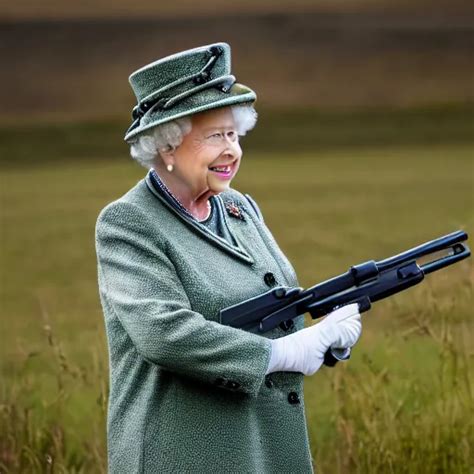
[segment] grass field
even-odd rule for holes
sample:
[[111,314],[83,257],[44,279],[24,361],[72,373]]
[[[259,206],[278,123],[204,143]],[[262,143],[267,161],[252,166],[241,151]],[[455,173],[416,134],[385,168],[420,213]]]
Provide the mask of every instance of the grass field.
[[[0,446],[0,472],[105,472],[105,413],[107,390],[107,354],[102,315],[97,292],[93,225],[102,206],[121,195],[143,176],[146,171],[126,160],[123,152],[115,159],[109,159],[116,144],[107,142],[87,156],[86,150],[74,154],[66,147],[56,149],[45,139],[46,158],[39,137],[28,151],[19,139],[9,147],[18,164],[3,165],[1,206],[2,218],[2,312]],[[315,461],[321,473],[430,472],[464,473],[473,472],[473,388],[472,262],[466,261],[430,276],[419,286],[378,304],[364,316],[363,334],[349,363],[325,370],[306,380],[305,389],[308,422]],[[398,146],[389,143],[317,149],[277,149],[265,152],[265,146],[246,148],[243,162],[233,187],[256,198],[271,230],[296,269],[303,287],[346,271],[350,265],[371,259],[381,259],[457,229],[474,230],[473,197],[473,159],[471,143],[432,139]]]

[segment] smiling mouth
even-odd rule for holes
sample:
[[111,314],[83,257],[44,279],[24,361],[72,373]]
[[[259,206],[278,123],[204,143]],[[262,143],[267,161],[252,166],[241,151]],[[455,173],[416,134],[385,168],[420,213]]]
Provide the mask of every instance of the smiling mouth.
[[232,164],[209,167],[209,170],[217,174],[218,176],[226,178],[231,176],[236,163],[236,161],[235,161],[231,163]]
[[226,165],[221,165],[209,167],[210,170],[217,171],[230,171],[233,167],[236,161],[235,159],[234,161]]

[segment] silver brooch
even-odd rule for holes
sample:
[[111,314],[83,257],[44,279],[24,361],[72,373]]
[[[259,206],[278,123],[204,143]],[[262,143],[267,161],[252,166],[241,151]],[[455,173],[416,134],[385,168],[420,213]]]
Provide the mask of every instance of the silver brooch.
[[236,204],[232,201],[225,203],[225,206],[228,214],[233,217],[240,219],[244,221],[245,219],[244,214],[241,208]]

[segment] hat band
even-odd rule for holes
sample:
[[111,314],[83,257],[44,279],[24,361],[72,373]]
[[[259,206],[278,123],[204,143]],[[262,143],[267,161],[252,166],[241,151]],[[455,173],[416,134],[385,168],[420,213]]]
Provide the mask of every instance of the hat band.
[[214,87],[218,84],[224,83],[219,89],[223,92],[228,92],[234,83],[235,83],[236,79],[233,75],[225,75],[212,80],[176,95],[170,98],[166,97],[157,100],[157,102],[148,109],[151,110],[155,107],[158,106],[159,109],[165,110],[171,107],[182,100],[203,90],[212,87]]
[[[128,133],[139,125],[142,117],[149,113],[158,111],[156,109],[167,110],[179,102],[203,90],[213,87],[217,88],[223,92],[229,92],[232,86],[237,81],[234,75],[224,75],[199,85],[191,89],[178,94],[172,97],[156,97],[151,100],[143,101],[133,108],[132,113],[132,117],[134,121],[126,133]],[[216,87],[220,84],[220,87]]]

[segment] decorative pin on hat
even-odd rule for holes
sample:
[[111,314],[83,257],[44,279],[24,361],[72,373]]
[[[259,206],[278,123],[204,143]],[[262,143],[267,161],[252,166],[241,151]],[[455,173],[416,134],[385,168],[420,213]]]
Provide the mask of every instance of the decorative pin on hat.
[[125,135],[125,140],[129,141],[140,133],[157,125],[185,116],[211,109],[243,103],[256,101],[256,93],[246,86],[236,83],[236,79],[231,73],[231,53],[230,46],[226,43],[221,42],[188,50],[163,58],[145,66],[132,73],[129,80],[138,102],[131,113],[133,121]]

